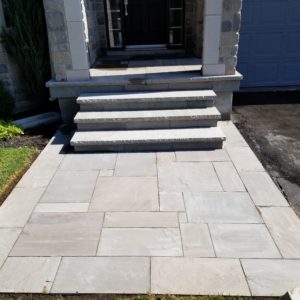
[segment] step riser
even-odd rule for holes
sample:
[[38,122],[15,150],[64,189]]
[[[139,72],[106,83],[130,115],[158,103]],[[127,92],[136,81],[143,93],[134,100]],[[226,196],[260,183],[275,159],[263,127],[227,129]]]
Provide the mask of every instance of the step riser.
[[175,120],[173,121],[148,121],[126,122],[99,123],[85,123],[77,124],[78,131],[87,131],[108,130],[128,130],[151,129],[166,129],[185,128],[189,128],[212,127],[216,127],[218,120]]
[[194,101],[174,101],[152,102],[137,102],[115,103],[104,103],[106,104],[100,103],[98,104],[94,103],[86,104],[80,104],[80,111],[84,112],[99,111],[123,111],[138,110],[173,109],[196,108],[203,108],[210,107],[214,106],[214,100],[204,100],[198,101],[200,100]]
[[177,151],[184,150],[197,150],[222,149],[223,145],[223,141],[218,141],[214,142],[193,142],[183,143],[151,144],[141,144],[119,145],[89,145],[75,146],[74,149],[77,152],[131,152],[154,151],[172,151],[179,150]]

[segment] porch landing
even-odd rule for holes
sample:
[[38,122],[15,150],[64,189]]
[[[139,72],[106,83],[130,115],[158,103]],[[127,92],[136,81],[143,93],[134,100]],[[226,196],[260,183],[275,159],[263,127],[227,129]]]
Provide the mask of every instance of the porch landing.
[[193,151],[130,153],[68,154],[63,152],[62,145],[69,142],[70,137],[57,134],[25,175],[0,209],[0,293],[106,293],[143,294],[148,293],[175,294],[279,296],[300,285],[300,221],[268,175],[232,122],[219,122],[227,138],[223,149],[211,151]]

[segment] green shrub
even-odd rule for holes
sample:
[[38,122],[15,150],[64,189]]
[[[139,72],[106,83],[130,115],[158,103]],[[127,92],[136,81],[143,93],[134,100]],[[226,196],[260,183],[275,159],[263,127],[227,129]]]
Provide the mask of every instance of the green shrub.
[[20,135],[23,135],[24,133],[22,129],[10,121],[6,121],[0,120],[0,140],[3,139],[5,139]]
[[9,25],[8,29],[3,27],[0,35],[1,41],[11,58],[16,64],[20,72],[23,90],[30,99],[40,101],[44,99],[48,99],[49,95],[45,83],[50,77],[50,65],[48,45],[46,25],[45,20],[43,2],[42,0],[3,0],[7,22]]
[[10,118],[15,106],[14,100],[10,93],[9,92],[5,87],[3,83],[0,80],[0,119],[6,119]]

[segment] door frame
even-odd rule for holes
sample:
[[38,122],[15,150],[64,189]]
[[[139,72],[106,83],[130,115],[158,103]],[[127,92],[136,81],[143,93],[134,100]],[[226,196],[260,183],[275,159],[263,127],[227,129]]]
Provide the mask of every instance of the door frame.
[[125,7],[124,0],[120,0],[121,25],[121,29],[122,45],[121,47],[111,47],[110,42],[109,34],[108,15],[107,0],[104,0],[104,8],[105,22],[107,41],[107,49],[110,51],[116,51],[134,49],[132,48],[138,49],[139,47],[144,49],[148,48],[149,50],[154,49],[161,48],[165,46],[167,50],[168,49],[184,49],[185,45],[185,0],[181,0],[183,1],[182,15],[183,13],[182,20],[182,38],[183,42],[182,45],[170,45],[169,33],[170,29],[169,25],[170,15],[170,4],[171,0],[167,0],[167,5],[165,14],[167,19],[166,26],[167,39],[166,44],[143,45],[126,45],[126,36],[125,31],[126,33],[125,11]]

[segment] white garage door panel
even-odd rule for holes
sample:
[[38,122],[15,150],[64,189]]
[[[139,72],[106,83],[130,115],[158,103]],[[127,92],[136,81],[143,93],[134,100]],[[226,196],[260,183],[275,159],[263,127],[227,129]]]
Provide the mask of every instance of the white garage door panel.
[[242,22],[239,51],[238,70],[243,74],[245,79],[242,82],[242,86],[246,87],[261,86],[277,86],[300,85],[300,0],[243,0]]

